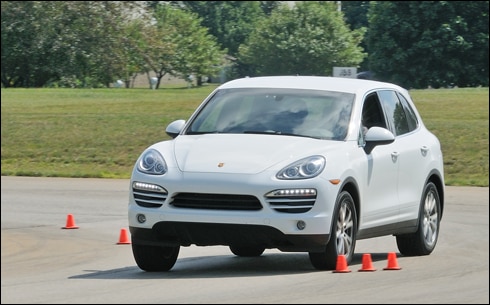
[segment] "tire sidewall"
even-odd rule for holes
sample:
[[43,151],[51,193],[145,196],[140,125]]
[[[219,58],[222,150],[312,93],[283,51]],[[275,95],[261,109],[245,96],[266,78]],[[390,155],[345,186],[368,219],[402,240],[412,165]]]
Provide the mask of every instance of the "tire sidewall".
[[345,254],[345,256],[347,263],[351,262],[355,250],[357,231],[357,213],[355,208],[354,201],[350,193],[346,191],[343,191],[338,195],[333,215],[332,216],[331,232],[331,236],[326,248],[327,257],[334,258],[338,256],[337,242],[337,238],[336,234],[338,229],[337,226],[337,222],[341,208],[344,204],[347,204],[352,216],[353,225],[352,232],[352,242],[350,252]]
[[[423,247],[424,253],[428,254],[432,252],[436,246],[438,239],[440,230],[441,212],[441,205],[438,191],[434,183],[430,182],[425,185],[422,199],[421,199],[419,215],[419,220],[418,231],[419,237]],[[427,196],[432,192],[435,198],[436,203],[437,217],[437,231],[435,239],[432,245],[429,245],[426,240],[424,234],[424,221],[425,207],[425,203]]]

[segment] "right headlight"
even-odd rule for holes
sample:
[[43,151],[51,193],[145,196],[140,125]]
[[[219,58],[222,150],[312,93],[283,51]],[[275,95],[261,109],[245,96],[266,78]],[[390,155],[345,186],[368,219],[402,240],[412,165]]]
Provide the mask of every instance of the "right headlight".
[[164,175],[167,171],[167,166],[165,161],[161,154],[157,150],[153,149],[149,149],[142,154],[138,162],[137,167],[138,171],[146,174],[155,175]]

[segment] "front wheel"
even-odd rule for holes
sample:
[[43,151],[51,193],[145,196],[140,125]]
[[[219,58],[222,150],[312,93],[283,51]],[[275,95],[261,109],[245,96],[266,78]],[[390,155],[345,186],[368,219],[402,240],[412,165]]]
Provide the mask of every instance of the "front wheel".
[[402,255],[409,256],[420,256],[430,254],[434,249],[436,245],[439,233],[441,213],[441,207],[440,198],[436,186],[430,181],[425,187],[421,201],[418,223],[418,228],[415,233],[399,235],[396,236],[397,247]]
[[132,243],[132,249],[134,258],[139,268],[145,271],[151,272],[154,271],[169,271],[175,264],[180,250],[180,246],[155,246],[141,245]]
[[353,198],[347,191],[343,191],[339,195],[336,202],[336,207],[332,219],[333,223],[332,226],[330,239],[326,246],[324,251],[320,252],[309,252],[309,257],[312,264],[317,270],[334,270],[336,267],[337,259],[338,255],[344,255],[347,263],[351,262],[354,252],[356,242],[357,226],[357,216]]

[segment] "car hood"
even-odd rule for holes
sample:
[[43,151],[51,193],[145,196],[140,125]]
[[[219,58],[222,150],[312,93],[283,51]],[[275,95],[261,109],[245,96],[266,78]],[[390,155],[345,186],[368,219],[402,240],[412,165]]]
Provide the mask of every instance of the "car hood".
[[282,162],[288,161],[284,166],[301,158],[325,151],[326,147],[337,145],[343,142],[328,141],[302,137],[292,136],[245,134],[206,134],[204,135],[180,135],[174,141],[174,155],[178,166],[183,172],[255,174]]

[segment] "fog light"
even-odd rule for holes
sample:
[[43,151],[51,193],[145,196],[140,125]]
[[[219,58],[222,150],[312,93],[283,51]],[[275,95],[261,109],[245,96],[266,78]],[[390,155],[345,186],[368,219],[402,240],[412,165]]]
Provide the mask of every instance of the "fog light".
[[303,221],[301,220],[297,222],[297,228],[300,230],[304,230],[306,226],[306,223]]
[[137,221],[140,223],[142,223],[146,222],[146,216],[143,214],[137,214],[136,219],[137,217]]

